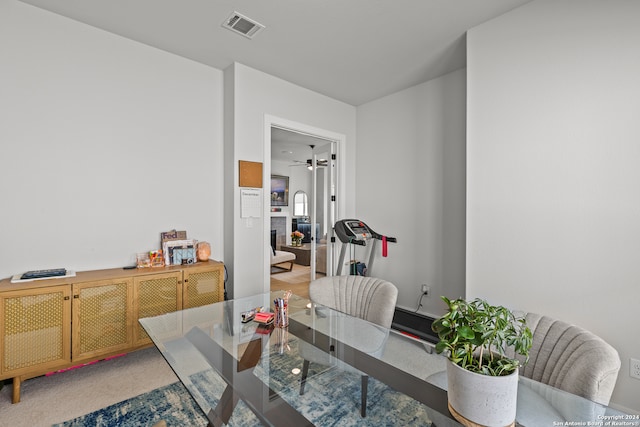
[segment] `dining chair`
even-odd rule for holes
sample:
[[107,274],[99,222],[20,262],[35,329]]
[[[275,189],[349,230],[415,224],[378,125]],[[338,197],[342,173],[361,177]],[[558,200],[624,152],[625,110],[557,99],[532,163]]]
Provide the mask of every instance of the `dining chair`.
[[[398,291],[395,285],[382,279],[370,277],[350,275],[322,277],[309,283],[309,295],[312,302],[367,321],[373,323],[367,331],[346,331],[360,336],[366,340],[366,352],[376,357],[381,357],[394,314]],[[367,396],[368,376],[345,363],[339,361],[326,352],[308,343],[300,341],[298,346],[300,355],[304,358],[299,394],[303,395],[310,363],[318,363],[324,365],[336,364],[339,368],[348,371],[356,372],[361,374],[361,416],[365,418]]]
[[[533,313],[515,313],[524,317],[533,335],[533,342],[530,350],[528,363],[520,369],[520,375],[585,398],[604,405],[608,405],[621,366],[621,362],[617,351],[600,337],[583,328],[551,317]],[[516,356],[522,361],[522,356]]]
[[[599,404],[608,405],[616,382],[621,363],[618,353],[612,346],[593,333],[583,328],[548,316],[532,313],[515,312],[515,315],[526,319],[527,326],[531,329],[533,337],[528,363],[518,371],[521,376],[585,398]],[[446,373],[436,373],[427,378],[427,381],[446,389]],[[524,357],[516,354],[510,347],[506,352],[507,356],[519,359],[523,363]],[[557,410],[563,412],[565,405],[555,405]]]

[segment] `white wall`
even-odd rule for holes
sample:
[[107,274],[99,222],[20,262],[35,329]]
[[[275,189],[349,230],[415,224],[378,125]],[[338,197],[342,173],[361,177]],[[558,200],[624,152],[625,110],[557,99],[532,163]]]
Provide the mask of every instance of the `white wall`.
[[[398,305],[413,310],[417,309],[423,283],[431,286],[431,296],[422,299],[421,311],[434,315],[442,315],[444,306],[439,296],[464,297],[465,262],[465,70],[459,70],[358,107],[357,179],[356,210],[358,217],[379,233],[398,238],[398,244],[389,243],[387,259],[381,256],[381,244],[378,248],[370,275],[386,278],[399,288]],[[360,260],[367,261],[364,254],[360,251]]]
[[479,296],[500,304],[553,316],[588,328],[617,348],[623,361],[612,403],[640,412],[640,381],[629,378],[629,357],[640,358],[640,340],[634,328],[639,323],[640,277],[640,120],[640,54],[639,2],[629,1],[534,1],[468,32],[468,104],[467,297]]
[[[225,250],[233,253],[226,260],[231,271],[232,284],[230,289],[234,297],[246,296],[269,290],[269,276],[266,247],[269,241],[268,230],[265,230],[264,219],[250,221],[240,218],[240,196],[238,184],[238,160],[244,160],[265,163],[263,184],[268,183],[270,164],[270,147],[265,147],[265,116],[271,116],[342,135],[346,137],[338,162],[343,173],[340,179],[339,197],[344,201],[339,208],[341,215],[353,214],[355,179],[354,162],[356,127],[356,113],[354,107],[240,64],[236,63],[225,70],[225,79],[234,82],[225,95],[225,116],[226,126],[233,126],[232,130],[225,131],[225,148],[234,159],[227,160],[225,176],[232,178],[233,192],[225,193],[225,210],[232,216],[225,218],[226,227],[232,227],[234,233],[226,235]],[[269,207],[265,205],[265,216],[267,216]]]
[[222,72],[16,1],[0,0],[0,199],[0,277],[7,277],[26,270],[61,267],[80,270],[123,266],[135,262],[135,253],[159,248],[160,232],[173,228],[186,229],[191,237],[212,242],[212,257],[222,259]]

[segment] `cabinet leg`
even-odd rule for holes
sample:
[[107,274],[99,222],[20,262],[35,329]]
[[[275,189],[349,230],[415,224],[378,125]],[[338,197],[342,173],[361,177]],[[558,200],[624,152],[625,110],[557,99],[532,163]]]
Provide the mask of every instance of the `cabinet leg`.
[[20,395],[21,381],[21,377],[14,377],[13,380],[13,387],[12,402],[13,404],[21,402],[20,401]]

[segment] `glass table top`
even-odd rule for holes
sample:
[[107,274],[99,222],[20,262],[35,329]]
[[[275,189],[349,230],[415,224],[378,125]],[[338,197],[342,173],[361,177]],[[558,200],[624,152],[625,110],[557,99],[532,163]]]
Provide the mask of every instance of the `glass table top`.
[[[460,426],[448,412],[446,391],[425,379],[445,369],[445,357],[430,353],[431,348],[423,342],[354,317],[320,306],[311,307],[309,300],[292,295],[288,305],[289,326],[284,329],[252,321],[243,324],[241,314],[257,307],[265,307],[272,310],[274,298],[282,296],[281,292],[263,294],[174,312],[151,318],[140,319],[141,324],[189,392],[209,419],[211,425],[330,425],[419,425]],[[551,425],[555,422],[596,422],[624,414],[534,381],[520,377],[518,396],[517,424],[526,426]],[[360,417],[361,378],[364,373],[370,377],[367,396],[367,417]],[[311,360],[303,394],[301,394],[301,382],[304,360]]]

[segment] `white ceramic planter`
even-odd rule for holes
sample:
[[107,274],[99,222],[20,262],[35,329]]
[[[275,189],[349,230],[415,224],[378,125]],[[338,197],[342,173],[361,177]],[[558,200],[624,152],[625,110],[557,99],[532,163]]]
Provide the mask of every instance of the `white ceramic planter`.
[[464,369],[449,361],[447,364],[448,396],[449,405],[459,414],[468,420],[483,426],[494,427],[504,427],[512,424],[515,420],[517,403],[518,371],[506,376],[497,377],[478,374]]

